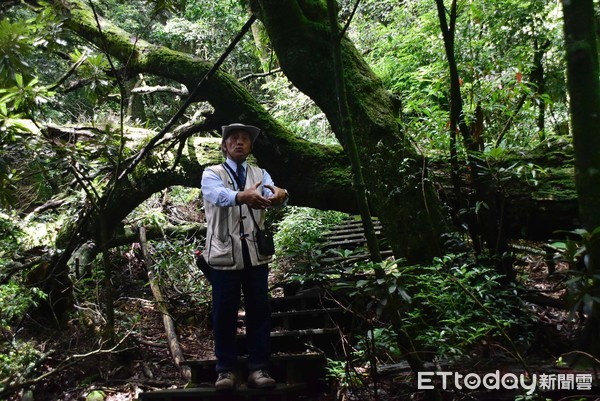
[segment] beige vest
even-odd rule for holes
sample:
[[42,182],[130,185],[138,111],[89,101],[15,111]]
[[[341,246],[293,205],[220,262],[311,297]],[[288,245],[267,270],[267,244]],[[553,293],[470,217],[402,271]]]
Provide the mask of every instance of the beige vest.
[[[215,269],[222,270],[240,270],[244,268],[243,262],[240,233],[245,233],[252,265],[254,266],[267,263],[272,260],[272,256],[263,255],[259,253],[255,237],[256,227],[249,213],[253,213],[255,219],[261,229],[264,228],[265,210],[250,209],[247,205],[237,205],[229,207],[219,207],[206,200],[204,204],[207,222],[206,245],[204,255],[209,265]],[[247,164],[247,170],[246,189],[263,180],[263,171],[258,167]],[[219,176],[227,188],[236,190],[233,180],[223,165],[216,165],[208,168]],[[257,190],[262,192],[262,184]]]

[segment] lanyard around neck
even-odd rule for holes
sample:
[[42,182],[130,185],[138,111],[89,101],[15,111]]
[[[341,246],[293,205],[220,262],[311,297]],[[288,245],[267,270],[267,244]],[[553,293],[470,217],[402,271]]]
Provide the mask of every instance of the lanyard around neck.
[[[241,182],[240,178],[237,174],[229,164],[225,162],[223,165],[233,179],[233,180],[236,184],[238,190],[243,191],[245,188],[245,182]],[[248,174],[246,171],[246,176],[245,178],[247,179]]]

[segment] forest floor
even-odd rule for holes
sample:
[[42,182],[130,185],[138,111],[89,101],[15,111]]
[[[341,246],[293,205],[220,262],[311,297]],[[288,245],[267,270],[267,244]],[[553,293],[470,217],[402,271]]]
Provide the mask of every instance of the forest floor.
[[[37,370],[39,375],[58,369],[55,373],[31,387],[23,399],[39,401],[80,401],[96,391],[107,401],[132,401],[140,392],[184,386],[186,382],[180,375],[169,352],[162,317],[155,307],[150,289],[143,281],[145,273],[141,268],[137,273],[129,270],[128,275],[137,275],[138,280],[122,280],[129,288],[118,287],[114,290],[128,296],[116,299],[117,327],[134,327],[128,333],[119,329],[116,335],[119,352],[110,345],[98,342],[102,335],[93,329],[104,325],[102,316],[93,305],[80,305],[78,318],[68,322],[66,331],[47,330],[41,322],[38,326],[25,328],[32,341],[51,354]],[[563,310],[528,304],[538,318],[535,340],[524,358],[533,373],[556,373],[556,362],[561,355],[571,349],[576,335],[580,328]],[[422,400],[423,394],[415,394],[416,382],[406,363],[394,365],[380,366],[376,383],[367,375],[362,383],[352,387],[330,386],[331,390],[315,401]],[[204,311],[190,311],[186,305],[180,305],[182,313],[175,318],[179,331],[179,339],[185,358],[200,359],[213,357],[212,335],[208,318],[208,308]],[[470,358],[450,366],[436,366],[445,370],[487,373],[497,371],[523,373],[524,369],[511,354],[510,350],[488,344],[474,351]],[[553,291],[561,275],[549,278],[543,259],[528,256],[520,265],[526,287],[545,291],[555,297],[562,295]],[[443,394],[446,400],[515,400],[515,393],[463,392],[451,389]],[[546,399],[579,400],[600,400],[594,391],[581,392],[563,391],[545,395]],[[597,375],[593,381],[597,390]],[[9,400],[20,400],[19,395]],[[518,400],[535,400],[525,397]],[[574,372],[565,369],[564,374]]]

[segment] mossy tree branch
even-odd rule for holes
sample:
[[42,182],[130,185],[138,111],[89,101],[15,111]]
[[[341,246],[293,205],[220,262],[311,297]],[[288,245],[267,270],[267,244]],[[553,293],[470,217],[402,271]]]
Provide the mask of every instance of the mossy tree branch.
[[[196,100],[209,102],[215,111],[210,117],[207,126],[217,131],[221,125],[235,121],[241,121],[261,127],[264,131],[257,141],[253,152],[259,164],[270,172],[277,184],[290,190],[294,204],[312,207],[345,210],[355,210],[354,202],[347,200],[353,195],[350,185],[340,188],[340,184],[350,183],[350,175],[346,156],[339,146],[321,146],[299,138],[275,120],[235,78],[222,70],[218,70],[212,79],[208,80],[199,93]],[[64,15],[66,27],[101,48],[106,44],[106,50],[126,67],[127,76],[137,73],[152,74],[176,81],[192,89],[209,70],[212,64],[193,56],[149,43],[133,36],[103,18],[99,18],[102,33],[97,28],[97,24],[90,9],[81,0],[52,1],[53,5]],[[183,167],[187,174],[201,175],[202,166],[187,166]],[[339,194],[348,196],[339,200]],[[163,172],[162,176],[173,176]],[[178,182],[182,179],[170,177]]]

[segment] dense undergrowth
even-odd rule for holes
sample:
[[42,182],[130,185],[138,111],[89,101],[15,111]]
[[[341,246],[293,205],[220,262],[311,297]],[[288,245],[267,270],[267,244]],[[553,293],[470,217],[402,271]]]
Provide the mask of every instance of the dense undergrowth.
[[[355,318],[347,334],[348,350],[344,358],[329,361],[328,378],[342,391],[350,392],[373,385],[372,368],[400,363],[405,359],[407,350],[400,339],[400,334],[411,339],[415,351],[427,363],[448,364],[500,354],[507,355],[516,363],[523,362],[539,344],[540,322],[534,308],[519,295],[526,286],[527,271],[522,274],[517,282],[508,284],[481,258],[470,252],[466,239],[460,236],[451,238],[448,254],[427,265],[414,266],[390,258],[380,263],[364,261],[347,263],[357,251],[336,249],[324,250],[321,246],[323,233],[350,217],[342,213],[291,207],[284,211],[272,211],[267,219],[276,232],[277,255],[271,267],[274,297],[279,287],[308,288],[318,286],[342,296],[344,304]],[[110,250],[110,258],[114,268],[113,289],[116,295],[116,346],[105,338],[106,330],[103,265],[100,260],[94,261],[87,276],[74,269],[71,277],[74,287],[75,309],[70,312],[68,321],[51,330],[56,323],[48,316],[39,315],[46,296],[40,287],[32,284],[31,273],[39,264],[27,270],[15,268],[14,261],[20,261],[22,266],[36,257],[25,253],[35,243],[39,252],[46,252],[41,238],[52,239],[51,229],[41,237],[21,221],[2,214],[1,266],[3,274],[0,289],[0,328],[2,332],[0,392],[6,396],[13,389],[21,390],[41,386],[66,367],[62,365],[45,362],[57,349],[48,350],[48,344],[59,345],[64,340],[59,333],[77,333],[77,346],[61,349],[62,358],[90,369],[84,358],[80,361],[71,354],[97,353],[118,355],[132,345],[127,336],[143,336],[142,322],[147,314],[144,298],[149,298],[146,271],[137,242]],[[207,330],[210,305],[210,288],[195,265],[195,253],[203,247],[202,236],[155,239],[149,242],[154,268],[173,314],[184,334],[202,326]],[[131,216],[131,224],[157,225],[180,224],[202,220],[202,207],[197,202],[197,194],[175,188],[148,201]],[[555,245],[559,258],[575,260],[582,243],[572,242]],[[566,274],[563,279],[557,279],[552,293],[559,297],[576,276]],[[327,256],[346,257],[337,263],[325,263]],[[48,222],[62,220],[59,214],[46,217]],[[551,364],[560,354],[544,354]],[[577,327],[565,318],[563,325]],[[120,363],[121,358],[113,357],[111,363]]]

